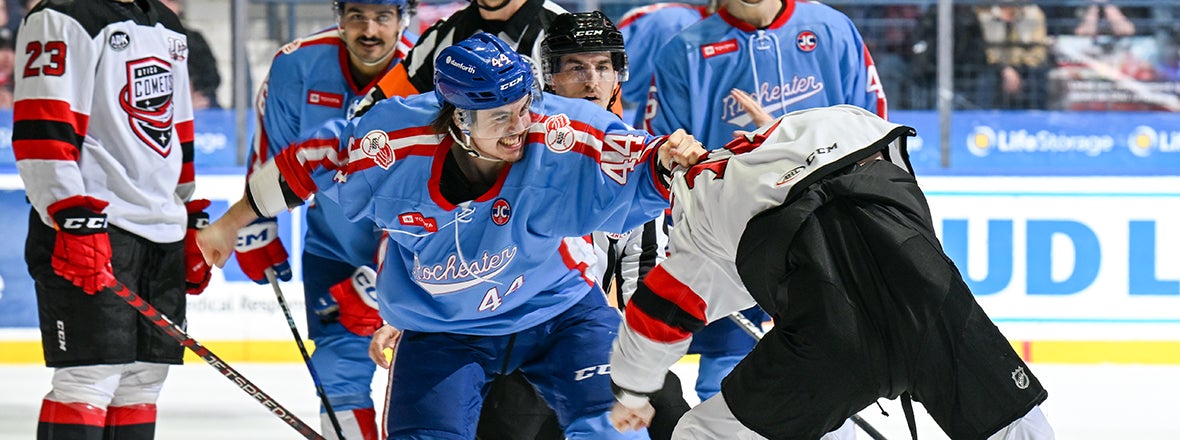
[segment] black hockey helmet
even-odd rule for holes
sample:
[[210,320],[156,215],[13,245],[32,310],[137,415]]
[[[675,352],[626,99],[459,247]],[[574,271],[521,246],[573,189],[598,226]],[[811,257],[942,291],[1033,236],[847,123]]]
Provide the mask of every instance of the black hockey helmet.
[[333,11],[338,17],[342,12],[342,3],[380,4],[392,5],[398,7],[399,14],[402,18],[402,20],[408,23],[408,17],[413,16],[416,12],[418,0],[332,0]]
[[613,67],[619,74],[619,82],[627,81],[628,61],[624,46],[623,35],[606,15],[599,11],[588,12],[568,13],[558,15],[546,30],[546,34],[541,46],[541,63],[546,85],[552,82],[551,75],[560,69],[560,58],[564,55],[591,52],[610,52]]

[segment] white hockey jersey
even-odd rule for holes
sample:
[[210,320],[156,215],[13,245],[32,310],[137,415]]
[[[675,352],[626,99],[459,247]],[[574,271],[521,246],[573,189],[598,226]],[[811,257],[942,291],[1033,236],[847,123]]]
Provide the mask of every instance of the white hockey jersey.
[[185,28],[171,11],[156,1],[128,3],[92,0],[43,0],[22,22],[17,45],[13,141],[14,155],[30,201],[48,226],[54,224],[45,212],[48,205],[71,196],[88,195],[111,203],[105,211],[111,224],[154,242],[177,242],[184,238],[186,214],[184,203],[193,194],[193,129]]
[[740,280],[736,262],[737,248],[749,219],[764,211],[788,203],[812,184],[836,171],[883,151],[886,158],[909,172],[908,156],[898,139],[913,133],[911,128],[888,122],[862,108],[850,104],[796,111],[705,156],[695,167],[675,170],[672,186],[672,213],[675,226],[670,233],[668,258],[650,272],[626,308],[626,318],[614,346],[611,361],[612,380],[622,388],[645,393],[661,388],[665,371],[688,351],[692,332],[735,311],[746,309],[756,304]]

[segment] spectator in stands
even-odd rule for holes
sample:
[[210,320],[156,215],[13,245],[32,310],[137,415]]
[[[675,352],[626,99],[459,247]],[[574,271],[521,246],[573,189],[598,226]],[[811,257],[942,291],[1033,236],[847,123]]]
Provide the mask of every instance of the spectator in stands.
[[[952,52],[953,60],[953,107],[959,109],[979,108],[973,99],[980,87],[978,80],[987,63],[985,45],[978,17],[975,13],[973,5],[956,3],[953,7],[952,31],[954,35]],[[938,25],[936,6],[930,6],[921,17],[914,33],[914,41],[911,47],[912,54],[909,72],[912,82],[910,90],[911,108],[922,109],[934,109],[937,83]]]
[[977,7],[976,12],[981,26],[987,63],[979,78],[976,102],[982,108],[1019,109],[1043,109],[1047,107],[1048,93],[1048,73],[1052,66],[1045,14],[1039,6],[1031,4],[1018,4],[1013,0],[1002,0],[998,5]]
[[1075,35],[1092,36],[1107,32],[1100,25],[1100,18],[1105,17],[1110,34],[1117,36],[1126,36],[1133,35],[1136,31],[1135,25],[1123,12],[1118,6],[1110,4],[1105,0],[1095,0],[1093,3],[1083,9],[1080,21],[1074,31]]
[[887,95],[891,98],[890,107],[903,109],[914,108],[916,95],[914,89],[922,87],[922,83],[916,82],[908,67],[907,59],[915,37],[915,26],[923,12],[922,7],[917,5],[889,5],[852,3],[844,5],[833,5],[834,8],[846,14],[862,33],[865,45],[871,53]]
[[12,108],[14,101],[14,69],[15,59],[14,42],[11,38],[0,37],[0,107],[5,109]]
[[[188,61],[193,98],[193,110],[221,107],[217,100],[217,90],[221,82],[221,78],[217,68],[217,62],[203,34],[186,24],[189,54]],[[159,0],[183,20],[183,0]]]
[[637,127],[642,127],[645,107],[655,65],[654,60],[664,44],[683,29],[714,13],[719,6],[720,0],[710,0],[708,5],[696,5],[672,2],[662,2],[640,6],[627,11],[619,22],[619,29],[623,34],[626,52],[630,55],[630,80],[622,83],[622,98],[627,109],[639,107],[634,118],[623,118]]

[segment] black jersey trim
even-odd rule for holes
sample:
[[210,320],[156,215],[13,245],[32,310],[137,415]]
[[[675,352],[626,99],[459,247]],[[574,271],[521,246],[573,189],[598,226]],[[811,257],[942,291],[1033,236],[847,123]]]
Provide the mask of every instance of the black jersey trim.
[[187,34],[178,17],[168,9],[158,2],[143,0],[136,0],[134,7],[126,7],[108,0],[42,0],[28,15],[47,9],[67,15],[79,23],[92,39],[100,35],[104,29],[115,23],[130,21],[140,26],[153,26],[158,23],[168,29],[181,34]]
[[82,137],[75,132],[75,127],[66,122],[42,120],[23,120],[13,122],[12,141],[32,141],[53,140],[67,142],[77,147],[81,145],[82,141]]
[[644,283],[640,282],[629,304],[637,308],[652,317],[673,327],[694,333],[704,327],[706,323],[679,307],[674,303],[657,295]]

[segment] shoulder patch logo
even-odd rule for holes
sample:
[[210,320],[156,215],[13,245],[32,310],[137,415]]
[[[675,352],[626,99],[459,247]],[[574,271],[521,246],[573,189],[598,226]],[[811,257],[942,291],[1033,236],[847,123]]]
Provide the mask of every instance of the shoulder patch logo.
[[803,31],[798,34],[796,38],[796,43],[799,50],[803,52],[812,52],[818,47],[818,39],[815,33],[808,31]]
[[499,226],[503,226],[510,220],[511,214],[511,208],[508,202],[504,198],[499,198],[493,202],[491,210],[491,219],[493,223]]
[[127,48],[130,44],[130,36],[126,32],[120,31],[116,31],[109,36],[108,43],[112,50],[117,51],[121,51]]
[[289,54],[293,52],[299,48],[302,44],[302,39],[297,39],[283,46],[279,51],[284,54]]
[[388,144],[388,137],[387,133],[381,130],[372,130],[364,135],[358,142],[358,146],[363,153],[368,157],[374,160],[378,166],[384,169],[388,169],[395,161],[394,154]]
[[171,151],[173,136],[173,76],[172,65],[166,61],[155,57],[151,57],[126,62],[126,84],[120,91],[119,96],[120,106],[127,115],[132,130],[140,140],[163,157],[168,157]]
[[169,37],[168,39],[169,53],[172,60],[180,62],[186,60],[188,55],[188,47],[186,42],[180,39]]
[[548,148],[557,153],[564,153],[572,150],[575,144],[575,133],[571,125],[569,118],[564,114],[557,114],[547,118],[546,123],[545,143]]
[[736,38],[724,41],[708,44],[701,46],[702,57],[706,59],[716,56],[723,55],[729,53],[736,52],[738,49],[738,44]]
[[1017,388],[1023,390],[1028,388],[1030,384],[1030,380],[1028,376],[1024,371],[1023,367],[1018,367],[1010,374]]

